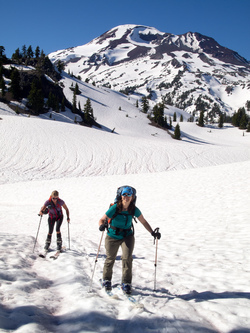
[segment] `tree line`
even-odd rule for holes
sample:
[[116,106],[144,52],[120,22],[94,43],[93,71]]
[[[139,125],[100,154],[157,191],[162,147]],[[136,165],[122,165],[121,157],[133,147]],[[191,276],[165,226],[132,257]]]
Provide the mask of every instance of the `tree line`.
[[[13,99],[19,101],[23,98],[27,98],[28,102],[26,107],[28,107],[31,113],[37,115],[46,112],[51,109],[57,112],[64,111],[67,106],[74,113],[79,114],[82,119],[81,124],[90,125],[96,124],[94,119],[93,110],[90,99],[88,99],[82,112],[79,102],[78,108],[76,104],[76,95],[81,93],[80,92],[78,85],[73,89],[73,100],[71,104],[65,97],[62,89],[58,83],[61,78],[61,73],[64,68],[64,63],[58,60],[56,68],[54,66],[51,62],[48,56],[47,57],[38,45],[34,52],[31,46],[27,47],[25,45],[20,49],[18,47],[9,60],[5,54],[5,48],[0,45],[0,96],[3,101],[7,103]],[[32,66],[33,69],[27,71],[21,70],[13,65],[19,65]],[[44,75],[47,75],[54,80],[54,83],[48,80]],[[5,79],[10,79],[9,87],[6,86]],[[10,65],[9,69],[6,68],[6,64]]]

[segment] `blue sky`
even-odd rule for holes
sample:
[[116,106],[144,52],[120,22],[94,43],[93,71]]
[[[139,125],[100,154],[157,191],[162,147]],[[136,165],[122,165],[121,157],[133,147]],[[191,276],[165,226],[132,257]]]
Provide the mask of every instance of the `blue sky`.
[[189,31],[197,32],[215,39],[218,43],[235,51],[250,61],[250,0],[146,0],[127,0],[123,1],[85,0],[45,0],[37,2],[33,0],[0,0],[1,15],[0,22],[0,45],[4,46],[6,55],[10,58],[17,48],[21,50],[23,45],[32,46],[34,51],[37,45],[47,54],[62,49],[85,44],[105,32],[118,25],[127,24],[136,24],[154,27],[161,31],[176,34],[182,34]]

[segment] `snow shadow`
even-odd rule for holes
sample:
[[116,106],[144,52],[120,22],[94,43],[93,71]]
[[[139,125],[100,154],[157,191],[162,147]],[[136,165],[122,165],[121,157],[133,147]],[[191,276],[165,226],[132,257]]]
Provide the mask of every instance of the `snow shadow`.
[[248,328],[241,328],[239,329],[233,330],[227,333],[250,333],[250,329]]
[[209,145],[213,145],[212,143],[204,141],[205,140],[198,139],[198,138],[181,131],[181,139],[184,141],[188,141],[190,143],[196,144],[200,144],[205,145],[203,144]]
[[[40,331],[44,331],[44,328],[48,332],[53,332],[54,327],[57,325],[57,318],[53,316],[44,308],[39,308],[35,306],[19,306],[11,309],[4,306],[0,304],[0,332],[3,328],[3,330],[14,331],[21,327],[32,324],[36,324],[36,328]],[[36,331],[38,330],[33,330]]]
[[[16,330],[20,328],[24,329],[25,324],[29,328],[33,327],[35,331],[44,331],[52,333],[57,332],[65,333],[68,332],[72,333],[87,332],[104,332],[115,333],[119,332],[142,333],[150,331],[159,333],[161,332],[172,331],[183,329],[184,332],[201,333],[218,333],[218,331],[203,326],[199,323],[183,320],[158,317],[148,318],[136,316],[128,319],[116,319],[97,311],[86,312],[81,314],[77,311],[65,316],[55,316],[48,312],[47,308],[39,308],[35,306],[20,306],[13,309],[9,309],[1,305],[0,306],[0,330]],[[232,331],[235,333],[238,331]]]
[[199,302],[217,299],[227,299],[231,298],[232,299],[242,298],[249,299],[250,301],[250,292],[227,292],[229,291],[219,293],[209,292],[211,291],[200,292],[192,291],[191,293],[183,295],[178,295],[177,297],[187,301],[192,300],[196,300],[194,301]]

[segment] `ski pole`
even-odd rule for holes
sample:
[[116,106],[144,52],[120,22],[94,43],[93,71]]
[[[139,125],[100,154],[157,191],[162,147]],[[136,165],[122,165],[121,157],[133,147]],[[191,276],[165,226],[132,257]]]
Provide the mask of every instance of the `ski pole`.
[[68,236],[69,248],[70,250],[70,235],[69,222],[68,223]]
[[34,245],[33,252],[34,253],[35,248],[38,236],[39,230],[40,230],[40,226],[42,218],[43,215],[38,214],[39,217],[40,215],[40,220],[38,228],[36,237]]
[[93,271],[90,285],[89,290],[90,293],[92,290],[92,284],[95,270],[96,264],[98,260],[99,253],[102,241],[105,229],[102,231],[102,233],[98,249],[96,257]]
[[[156,241],[156,247],[155,258],[155,262],[154,266],[155,266],[154,283],[154,291],[156,291],[156,277],[157,261],[157,257],[158,243],[158,239],[157,236],[154,240],[154,244]],[[154,232],[157,232],[155,233],[159,232],[159,228],[156,228]]]

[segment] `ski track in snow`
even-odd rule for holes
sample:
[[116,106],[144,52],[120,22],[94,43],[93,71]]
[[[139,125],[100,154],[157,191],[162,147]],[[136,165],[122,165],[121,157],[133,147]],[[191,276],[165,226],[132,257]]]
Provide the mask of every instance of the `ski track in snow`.
[[[153,141],[151,137],[140,140],[126,136],[121,136],[87,128],[83,131],[81,126],[69,125],[65,128],[65,124],[49,121],[41,121],[34,119],[20,118],[17,123],[14,117],[5,117],[4,119],[7,123],[2,132],[4,136],[0,139],[1,147],[1,158],[0,162],[1,174],[0,184],[11,182],[59,178],[103,175],[157,172],[202,167],[211,165],[229,163],[238,160],[250,160],[250,148],[239,144],[236,151],[235,146],[227,147],[222,141],[220,146],[214,147],[213,135],[219,133],[219,129],[213,129],[214,133],[210,135],[210,141],[190,144],[184,137],[183,142],[174,144],[166,137]],[[27,121],[31,122],[29,128],[25,125]],[[188,124],[183,124],[189,130]],[[201,129],[201,133],[208,129]],[[237,129],[228,129],[233,132]],[[5,142],[4,137],[9,137]]]
[[[70,333],[85,332],[200,332],[241,333],[250,331],[250,291],[249,284],[250,276],[249,209],[250,185],[249,173],[250,161],[250,135],[229,126],[221,130],[214,128],[198,128],[193,124],[183,123],[183,142],[174,141],[164,132],[154,128],[146,132],[120,135],[74,125],[34,118],[1,115],[0,125],[1,131],[0,143],[1,147],[0,172],[1,176],[0,207],[1,230],[0,235],[0,332],[42,332]],[[153,228],[159,227],[162,237],[158,244],[156,291],[154,291],[155,249],[152,237],[139,222],[135,226],[135,242],[133,278],[134,297],[144,305],[144,310],[134,307],[118,293],[121,300],[108,299],[100,288],[98,281],[101,276],[105,258],[104,241],[96,264],[92,293],[89,288],[101,235],[98,229],[98,221],[114,198],[117,186],[129,183],[136,188],[138,194],[137,205]],[[53,189],[58,189],[70,210],[70,250],[68,240],[68,227],[65,220],[62,226],[63,243],[67,248],[55,261],[49,258],[50,252],[45,260],[37,257],[43,247],[47,232],[47,215],[42,218],[35,251],[33,249],[40,218],[36,214]],[[121,279],[121,253],[119,252],[114,269],[113,284],[119,284]],[[52,250],[56,248],[55,234],[53,235]]]

